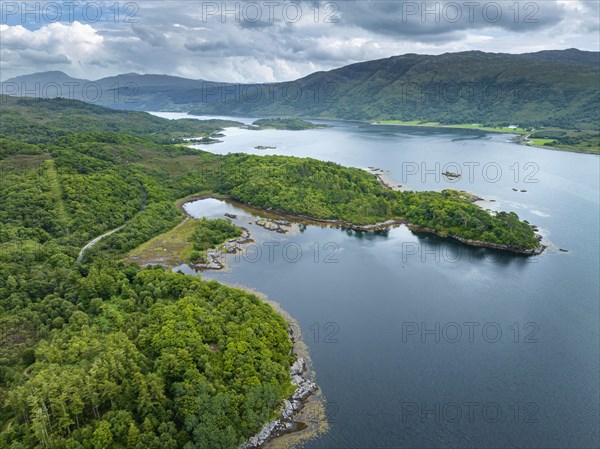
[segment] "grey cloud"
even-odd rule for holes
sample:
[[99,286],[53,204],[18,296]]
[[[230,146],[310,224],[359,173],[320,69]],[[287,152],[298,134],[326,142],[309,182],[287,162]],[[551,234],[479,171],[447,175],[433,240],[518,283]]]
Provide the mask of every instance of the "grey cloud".
[[72,62],[66,55],[62,54],[50,54],[46,52],[40,51],[30,50],[20,51],[19,56],[22,58],[32,63],[51,64],[66,64],[70,65]]
[[164,46],[166,43],[166,39],[164,35],[159,31],[156,28],[144,25],[132,24],[131,27],[136,36],[137,36],[142,40],[150,44],[151,46],[156,47]]
[[256,21],[241,20],[238,25],[241,29],[257,30],[261,30],[274,26],[274,23],[272,22],[262,20]]
[[225,48],[227,44],[224,42],[213,41],[215,42],[194,42],[185,44],[185,48],[193,52],[208,52],[216,50],[221,50]]
[[337,2],[341,23],[348,26],[356,26],[375,33],[409,37],[419,41],[425,36],[438,35],[471,29],[492,28],[500,28],[518,32],[541,28],[547,28],[560,22],[565,16],[564,8],[553,0],[547,0],[535,2],[517,2],[510,0],[470,2],[464,1],[397,1],[384,0],[380,1],[349,1]]
[[[420,14],[402,17],[402,8],[414,3],[420,9],[424,1],[321,1],[316,16],[313,1],[301,1],[302,20],[295,22],[283,19],[280,13],[272,20],[267,18],[266,9],[260,20],[237,20],[233,16],[202,18],[202,2],[173,0],[168,2],[151,1],[139,2],[138,23],[107,22],[89,23],[101,38],[101,43],[95,44],[93,52],[81,52],[88,56],[86,64],[70,64],[71,75],[96,79],[100,77],[125,72],[164,73],[194,78],[255,82],[293,79],[320,70],[327,70],[360,61],[382,58],[404,53],[428,53],[433,54],[470,49],[499,52],[513,52],[528,51],[537,44],[552,48],[583,47],[589,50],[598,50],[598,1],[580,2],[579,10],[559,4],[554,0],[539,0],[533,3],[526,0],[480,0],[478,4],[499,3],[502,9],[502,18],[495,23],[482,18],[481,7],[471,22],[465,8],[462,19],[454,23],[443,19],[437,22],[431,14],[423,21]],[[30,37],[14,33],[15,37],[1,41],[2,59],[0,63],[4,77],[37,71],[64,68],[65,60],[59,56],[54,60],[25,52],[32,49]],[[52,35],[52,42],[56,42],[56,54],[66,53],[76,62],[76,55],[68,52],[67,33]],[[535,3],[539,8],[534,17],[537,22],[525,22],[526,16],[534,10],[525,10],[525,4]],[[515,21],[510,7],[516,4],[520,7],[519,20]],[[457,0],[460,6],[467,0]],[[221,6],[222,1],[211,2]]]

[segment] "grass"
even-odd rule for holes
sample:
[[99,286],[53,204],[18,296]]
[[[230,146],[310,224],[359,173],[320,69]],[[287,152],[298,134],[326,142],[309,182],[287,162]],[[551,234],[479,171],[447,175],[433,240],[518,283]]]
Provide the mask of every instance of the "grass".
[[164,171],[173,176],[178,176],[186,174],[192,170],[197,171],[213,171],[219,166],[213,155],[204,153],[198,150],[191,154],[182,154],[172,155],[160,154],[143,148],[139,150],[143,159],[137,163],[152,170]]
[[547,144],[551,144],[555,142],[555,140],[553,139],[533,138],[528,139],[528,144],[530,144],[533,146],[543,146]]
[[45,160],[44,162],[46,169],[46,173],[48,181],[54,201],[54,208],[57,215],[56,221],[64,232],[68,232],[69,218],[64,205],[61,184],[54,160]]
[[564,130],[556,128],[549,128],[535,132],[528,136],[521,142],[528,145],[548,149],[554,149],[574,152],[594,154],[600,154],[600,132],[593,130]]
[[378,124],[389,125],[420,125],[423,123],[419,120],[410,121],[390,120],[381,120],[381,121],[374,122]]
[[174,267],[183,263],[188,263],[193,248],[192,237],[198,221],[192,218],[188,218],[172,229],[148,241],[131,251],[125,259],[125,262],[134,263],[141,266],[149,264],[160,264],[164,266]]
[[488,127],[477,124],[442,124],[438,122],[433,122],[390,120],[382,120],[375,123],[385,125],[414,126],[444,128],[469,129],[474,129],[489,132],[516,134],[522,135],[519,142],[526,145],[547,149],[551,149],[575,152],[595,154],[600,154],[600,134],[592,131],[566,131],[569,136],[582,137],[581,142],[575,144],[569,143],[563,143],[555,139],[547,138],[532,138],[528,135],[534,132],[523,128],[495,127]]
[[510,133],[517,134],[523,134],[527,132],[527,130],[523,128],[515,128],[517,129],[506,127],[488,127],[477,124],[442,124],[438,122],[425,122],[417,120],[412,121],[390,120],[382,120],[375,123],[389,125],[414,126],[449,128],[470,129],[474,129],[492,132]]

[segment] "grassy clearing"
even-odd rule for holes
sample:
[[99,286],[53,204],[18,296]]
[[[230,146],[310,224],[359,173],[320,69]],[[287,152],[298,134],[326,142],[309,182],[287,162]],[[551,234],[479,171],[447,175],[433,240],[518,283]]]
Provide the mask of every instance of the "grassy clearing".
[[523,134],[527,132],[527,130],[523,128],[495,127],[488,127],[477,124],[442,124],[438,122],[425,122],[417,120],[413,121],[389,120],[382,120],[375,123],[389,125],[412,126],[434,127],[445,128],[474,129],[492,132]]
[[550,145],[556,141],[552,139],[535,138],[532,138],[528,139],[528,144],[530,144],[533,146],[543,146],[547,144]]
[[419,120],[410,121],[392,120],[381,120],[381,121],[374,122],[378,124],[389,125],[420,125],[423,123]]
[[134,263],[141,266],[151,264],[158,264],[173,267],[188,262],[193,249],[192,236],[197,225],[197,220],[189,217],[174,228],[146,242],[130,252],[124,262]]
[[54,160],[45,160],[44,162],[48,181],[52,194],[54,202],[54,208],[57,215],[57,222],[63,231],[64,232],[68,232],[69,224],[70,220],[65,208],[60,180]]

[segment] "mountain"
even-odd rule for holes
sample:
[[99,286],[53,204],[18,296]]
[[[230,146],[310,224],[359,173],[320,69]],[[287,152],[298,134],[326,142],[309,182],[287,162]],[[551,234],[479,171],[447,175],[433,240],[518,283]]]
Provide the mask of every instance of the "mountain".
[[522,55],[528,58],[557,62],[566,62],[572,64],[588,65],[589,66],[598,68],[600,64],[600,53],[584,51],[573,49],[561,50],[549,50],[533,53],[529,53]]
[[[161,75],[145,75],[131,74],[101,79],[91,84],[101,88],[102,95],[94,102],[119,109],[189,111],[198,114],[215,114],[265,116],[280,116],[366,120],[386,119],[448,123],[479,123],[493,125],[516,123],[524,126],[596,129],[600,119],[597,105],[600,101],[600,53],[568,49],[522,54],[499,54],[474,51],[436,55],[409,54],[354,64],[324,72],[317,72],[295,81],[265,84],[231,84],[188,79]],[[23,82],[31,93],[30,83],[48,81],[54,75],[59,84],[65,75],[60,72],[47,72],[8,80],[1,86],[4,93]],[[82,94],[74,99],[91,100]],[[20,95],[21,89],[12,95]]]
[[164,75],[128,73],[95,80],[79,79],[73,78],[62,72],[53,71],[32,74],[9,79],[2,83],[1,92],[6,95],[45,98],[53,98],[60,97],[75,100],[80,100],[117,109],[132,110],[168,110],[179,109],[178,104],[185,101],[189,94],[201,90],[206,80],[193,80],[179,77]]
[[[272,115],[369,120],[392,119],[408,121],[416,120],[449,123],[519,124],[523,126],[552,126],[565,128],[596,127],[599,119],[597,106],[600,100],[598,53],[564,51],[518,55],[469,52],[446,54],[435,56],[410,54],[350,65],[332,71],[315,73],[294,82],[261,86],[261,97],[259,101],[250,101],[242,95],[233,100],[222,101],[218,106],[219,112],[236,115]],[[205,102],[193,111],[199,113],[215,113],[215,106]]]
[[3,86],[11,83],[15,83],[19,84],[24,83],[27,85],[33,85],[36,83],[56,83],[60,84],[73,82],[78,83],[89,82],[88,80],[80,79],[71,77],[65,73],[60,71],[48,71],[44,72],[40,72],[27,75],[18,76],[10,79],[3,83]]

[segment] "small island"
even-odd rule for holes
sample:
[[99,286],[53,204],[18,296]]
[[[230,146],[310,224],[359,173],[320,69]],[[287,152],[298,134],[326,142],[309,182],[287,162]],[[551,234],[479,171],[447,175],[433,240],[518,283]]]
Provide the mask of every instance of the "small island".
[[269,129],[286,130],[303,130],[323,128],[329,127],[326,125],[313,123],[297,118],[269,118],[267,119],[260,119],[255,121],[248,129],[261,130]]
[[206,137],[192,138],[188,138],[182,139],[192,144],[201,144],[206,145],[211,144],[220,143],[223,141],[216,139],[212,138],[214,137],[204,136]]
[[259,145],[254,148],[257,150],[273,150],[278,148],[275,146],[267,146]]

